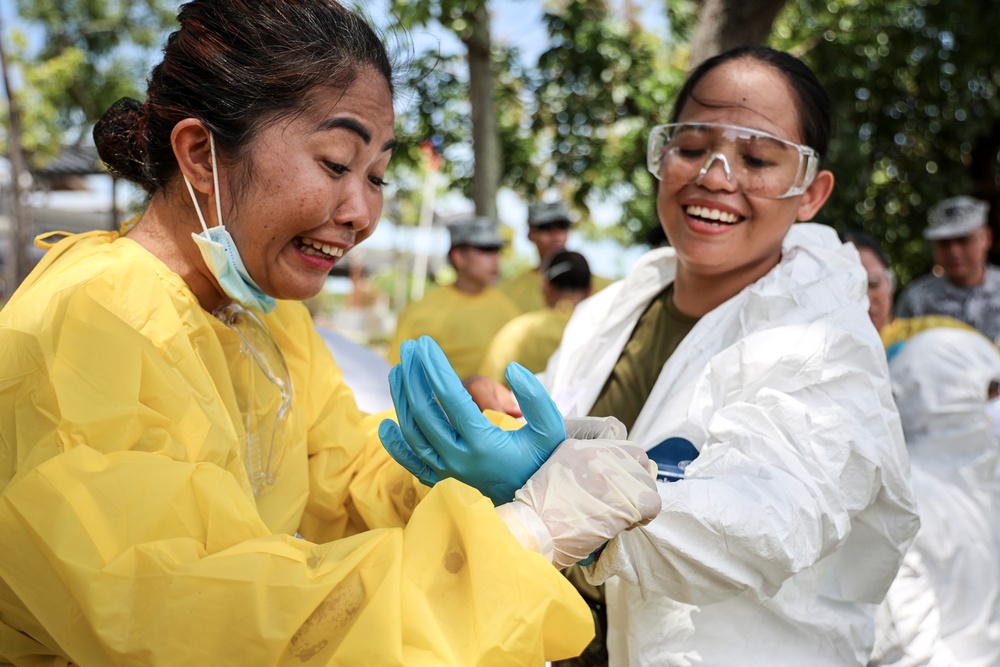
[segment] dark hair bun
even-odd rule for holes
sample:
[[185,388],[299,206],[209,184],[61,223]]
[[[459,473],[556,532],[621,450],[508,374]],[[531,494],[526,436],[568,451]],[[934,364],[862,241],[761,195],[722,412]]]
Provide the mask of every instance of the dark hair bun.
[[148,123],[145,104],[131,98],[123,98],[110,107],[95,125],[93,133],[94,141],[100,157],[112,175],[132,181],[151,193],[156,187],[149,177],[146,162],[146,130]]

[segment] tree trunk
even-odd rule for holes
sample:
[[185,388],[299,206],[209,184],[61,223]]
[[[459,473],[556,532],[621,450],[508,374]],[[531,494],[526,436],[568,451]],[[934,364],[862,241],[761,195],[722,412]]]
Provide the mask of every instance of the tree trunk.
[[[0,64],[8,106],[9,125],[8,140],[8,152],[11,170],[13,209],[13,228],[10,235],[10,250],[7,274],[9,283],[6,287],[5,297],[9,297],[28,273],[30,269],[28,253],[32,227],[31,212],[28,202],[28,194],[31,178],[22,149],[19,107],[11,87],[6,52],[0,41]],[[0,35],[3,27],[0,22]]]
[[501,175],[501,159],[499,135],[493,101],[493,76],[490,53],[491,49],[489,16],[486,3],[482,2],[466,16],[472,26],[469,35],[464,41],[468,51],[469,75],[469,84],[475,169],[472,180],[473,199],[477,214],[497,218],[497,196]]
[[770,34],[776,16],[788,0],[704,0],[698,18],[692,42],[689,68],[693,69],[704,60],[735,47],[761,44]]

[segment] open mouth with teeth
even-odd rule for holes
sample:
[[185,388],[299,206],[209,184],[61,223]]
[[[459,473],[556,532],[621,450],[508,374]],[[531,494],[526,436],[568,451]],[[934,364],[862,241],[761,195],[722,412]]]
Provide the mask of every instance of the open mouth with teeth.
[[742,217],[732,213],[716,209],[700,206],[687,206],[684,210],[687,215],[709,225],[733,225],[743,221]]
[[304,254],[325,259],[335,259],[344,256],[344,251],[342,248],[323,243],[319,241],[305,237],[295,237],[295,244]]

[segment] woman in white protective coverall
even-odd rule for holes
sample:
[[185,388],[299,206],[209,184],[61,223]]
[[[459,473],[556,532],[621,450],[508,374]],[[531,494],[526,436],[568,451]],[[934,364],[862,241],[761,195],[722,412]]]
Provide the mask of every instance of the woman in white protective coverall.
[[1000,379],[1000,354],[987,338],[975,331],[938,327],[917,334],[904,343],[889,364],[894,396],[901,418],[912,467],[912,483],[922,522],[918,535],[880,609],[878,641],[871,665],[1000,667],[1000,479],[998,475],[1000,443],[986,410],[989,384]]
[[[0,665],[532,665],[578,653],[594,634],[587,607],[553,564],[575,562],[618,532],[655,515],[660,501],[642,449],[605,440],[571,440],[553,403],[528,415],[528,426],[504,434],[486,496],[451,479],[429,490],[388,457],[375,435],[376,421],[361,413],[301,300],[318,293],[338,259],[372,233],[381,214],[383,179],[395,145],[391,63],[379,38],[362,19],[333,0],[195,0],[182,6],[164,55],[149,77],[146,103],[124,100],[109,110],[93,132],[101,155],[113,173],[136,182],[151,195],[144,213],[120,231],[84,233],[55,242],[0,315]],[[603,520],[559,526],[553,520],[566,502]],[[531,376],[515,385],[531,392]],[[547,484],[555,470],[560,488]]]
[[[820,168],[830,128],[830,100],[814,74],[798,58],[766,48],[739,48],[705,61],[693,71],[679,93],[671,123],[651,130],[648,159],[651,172],[659,179],[658,215],[671,247],[652,250],[638,261],[627,277],[579,305],[542,380],[565,415],[614,415],[627,424],[630,438],[663,464],[665,479],[675,479],[688,459],[681,481],[658,483],[664,509],[653,522],[612,539],[585,573],[592,584],[606,583],[609,661],[612,667],[673,665],[831,667],[866,664],[873,647],[875,613],[918,527],[902,433],[889,386],[884,350],[866,311],[866,276],[853,246],[841,244],[832,228],[804,223],[816,215],[833,188],[833,174]],[[501,392],[478,381],[468,385],[482,407]]]

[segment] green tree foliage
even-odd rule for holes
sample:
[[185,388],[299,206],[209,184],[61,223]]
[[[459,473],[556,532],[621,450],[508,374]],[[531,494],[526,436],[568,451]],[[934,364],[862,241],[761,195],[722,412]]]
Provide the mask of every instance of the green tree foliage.
[[830,92],[835,108],[835,133],[828,164],[838,178],[834,193],[820,218],[839,229],[848,227],[863,228],[882,240],[902,283],[929,270],[931,258],[922,234],[928,208],[943,198],[966,193],[991,201],[994,230],[1000,220],[1000,94],[1000,63],[995,49],[1000,16],[995,3],[980,0],[801,0],[790,4],[777,22],[772,44],[798,53],[814,68]]
[[[656,225],[655,184],[645,168],[645,142],[650,126],[667,118],[672,95],[683,78],[687,44],[697,16],[697,3],[687,0],[667,4],[673,37],[665,45],[665,37],[646,30],[635,21],[616,16],[604,1],[567,0],[551,5],[543,17],[551,44],[536,64],[524,62],[517,50],[494,44],[495,104],[501,142],[502,184],[528,198],[552,188],[562,192],[588,220],[587,202],[606,199],[623,202],[623,222],[606,233],[625,241],[642,240],[649,228]],[[469,148],[472,132],[463,55],[442,54],[435,44],[416,55],[402,98],[404,109],[400,118],[401,144],[411,146],[392,168],[406,182],[420,160],[419,142],[429,140],[445,158],[444,179],[468,196],[474,163]],[[394,0],[403,30],[440,24],[462,39],[470,24],[469,11],[482,0]]]
[[[391,0],[391,10],[396,16],[395,30],[417,33],[424,29],[452,35],[463,44],[463,53],[450,53],[436,41],[415,51],[406,73],[400,95],[402,111],[399,121],[400,144],[408,147],[394,159],[393,172],[399,174],[397,194],[405,198],[416,197],[414,176],[418,176],[422,158],[419,146],[428,141],[444,159],[442,168],[448,188],[476,200],[476,172],[473,147],[479,141],[478,158],[496,168],[497,183],[518,189],[523,180],[533,178],[533,166],[530,158],[536,151],[530,131],[530,118],[525,106],[532,75],[515,49],[492,43],[488,56],[493,89],[489,118],[495,123],[496,145],[492,134],[494,127],[474,127],[473,88],[470,84],[470,58],[482,55],[483,30],[486,26],[486,0]],[[495,198],[490,178],[479,183],[479,197],[489,201],[477,202],[477,208],[487,212]]]
[[646,31],[639,23],[614,17],[603,0],[569,0],[544,15],[552,46],[539,57],[536,93],[537,107],[533,128],[543,142],[551,147],[545,165],[540,165],[543,178],[536,185],[540,191],[554,186],[568,195],[578,209],[586,211],[589,199],[613,199],[622,203],[622,223],[610,231],[621,241],[643,240],[648,229],[658,224],[655,209],[655,181],[645,167],[646,142],[650,126],[667,121],[674,92],[683,80],[687,44],[695,12],[693,3],[669,2],[674,38],[665,43],[664,37]]
[[[441,169],[449,188],[470,197],[474,163],[471,149],[472,125],[468,95],[467,72],[464,55],[442,53],[434,46],[416,54],[406,68],[399,96],[402,109],[398,119],[397,133],[400,144],[391,165],[397,192],[402,196],[409,196],[416,188],[423,161],[421,145],[428,141],[443,158]],[[501,146],[503,184],[522,191],[522,183],[536,179],[537,168],[532,161],[537,147],[530,130],[530,110],[524,102],[534,72],[524,66],[516,50],[494,46],[492,61],[496,78],[494,91]]]
[[22,80],[18,93],[23,115],[25,150],[36,158],[54,155],[64,142],[77,143],[85,139],[95,122],[109,106],[123,96],[142,97],[139,87],[149,66],[148,57],[161,42],[167,29],[173,26],[178,3],[174,0],[18,0],[17,8],[22,21],[41,33],[41,44],[29,45],[25,34],[15,34],[13,38],[12,61]]

